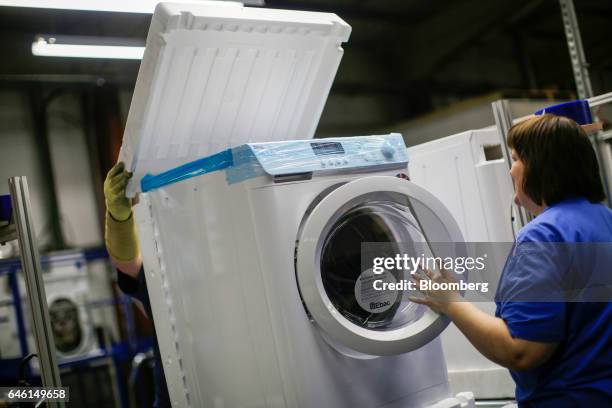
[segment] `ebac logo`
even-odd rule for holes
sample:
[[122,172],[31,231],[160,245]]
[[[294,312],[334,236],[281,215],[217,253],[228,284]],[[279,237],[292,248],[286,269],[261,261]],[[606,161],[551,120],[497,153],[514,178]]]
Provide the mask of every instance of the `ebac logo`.
[[385,301],[383,302],[371,302],[369,305],[370,310],[377,309],[391,305],[389,301]]

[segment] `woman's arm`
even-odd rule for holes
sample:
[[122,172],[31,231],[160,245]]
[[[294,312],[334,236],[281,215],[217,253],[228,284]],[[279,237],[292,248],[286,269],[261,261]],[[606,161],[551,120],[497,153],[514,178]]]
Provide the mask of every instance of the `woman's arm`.
[[504,320],[491,316],[477,308],[471,303],[464,301],[457,301],[448,303],[439,310],[449,317],[480,353],[489,359],[498,364],[515,371],[530,370],[546,362],[552,355],[557,347],[557,343],[548,343],[529,341],[512,337]]
[[129,276],[134,279],[138,279],[142,266],[142,261],[140,255],[137,258],[129,261],[122,261],[118,260],[111,256],[111,260],[114,266],[121,272]]
[[[547,361],[557,348],[557,343],[549,343],[532,341],[516,338],[511,335],[507,325],[503,319],[491,316],[477,308],[468,301],[464,301],[458,292],[452,291],[429,291],[424,294],[426,298],[410,298],[413,302],[427,305],[435,311],[447,315],[478,351],[486,357],[496,363],[509,369],[517,371],[533,369]],[[454,278],[446,272],[435,274],[428,270],[424,270],[428,278],[435,282],[455,282]],[[413,278],[417,282],[423,279],[416,274]]]

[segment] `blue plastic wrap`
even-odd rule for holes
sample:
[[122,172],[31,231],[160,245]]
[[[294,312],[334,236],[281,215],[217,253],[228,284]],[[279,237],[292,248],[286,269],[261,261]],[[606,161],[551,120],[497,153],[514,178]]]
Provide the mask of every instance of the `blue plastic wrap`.
[[233,149],[232,148],[233,161],[233,165],[227,168],[226,173],[226,179],[229,184],[237,183],[252,178],[266,174],[265,171],[258,161],[250,145],[246,144]]
[[157,175],[147,174],[141,181],[141,191],[146,192],[186,179],[225,169],[226,180],[230,184],[236,183],[266,174],[276,176],[358,169],[378,167],[405,167],[408,161],[407,151],[401,134],[382,135],[336,138],[245,144],[186,164]]
[[156,175],[147,174],[141,180],[141,191],[147,192],[160,187],[183,180],[227,168],[233,165],[233,157],[231,149],[227,149],[218,153],[186,164]]

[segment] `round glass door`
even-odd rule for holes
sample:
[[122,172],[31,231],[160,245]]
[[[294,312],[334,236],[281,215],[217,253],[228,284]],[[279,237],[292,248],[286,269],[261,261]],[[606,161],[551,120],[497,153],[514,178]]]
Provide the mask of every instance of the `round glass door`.
[[463,240],[458,227],[447,209],[434,197],[421,188],[407,181],[392,177],[372,176],[350,182],[334,190],[317,204],[304,223],[297,250],[296,272],[301,295],[307,310],[324,332],[324,336],[340,346],[371,355],[389,355],[407,352],[422,346],[437,336],[449,322],[425,306],[410,302],[406,291],[388,290],[374,290],[372,284],[375,279],[395,283],[411,278],[403,271],[386,271],[381,274],[374,274],[370,266],[374,254],[364,250],[363,243],[381,243],[374,252],[377,257],[393,257],[397,254],[410,252],[413,247],[421,251],[428,246],[426,241],[454,242]]
[[391,257],[402,251],[400,246],[408,246],[414,242],[425,242],[425,239],[409,209],[395,201],[389,193],[383,195],[388,197],[382,202],[379,192],[359,197],[363,202],[354,206],[334,222],[322,245],[320,267],[321,279],[327,295],[331,302],[341,315],[356,325],[375,330],[385,330],[401,326],[421,318],[427,307],[407,301],[403,292],[394,291],[373,291],[372,284],[374,279],[396,283],[409,278],[405,274],[395,271],[377,275],[370,270],[363,270],[364,257],[362,243],[387,243],[377,251],[376,256]]

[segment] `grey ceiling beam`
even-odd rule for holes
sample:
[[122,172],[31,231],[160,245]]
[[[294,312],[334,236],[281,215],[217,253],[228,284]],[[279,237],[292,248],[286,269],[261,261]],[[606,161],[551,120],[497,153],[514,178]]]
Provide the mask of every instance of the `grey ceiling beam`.
[[404,70],[409,78],[422,78],[432,76],[436,71],[487,35],[490,31],[497,31],[500,25],[506,26],[508,21],[517,21],[535,9],[530,2],[506,0],[487,1],[475,0],[464,0],[455,2],[442,12],[417,26],[413,26],[409,33],[410,37],[400,48],[406,56],[404,63]]
[[312,2],[304,1],[270,0],[266,0],[266,8],[273,8],[312,11],[337,13],[342,18],[349,19],[372,20],[380,20],[386,23],[402,25],[413,22],[420,21],[420,16],[410,13],[401,12],[391,10],[387,12],[367,10],[359,7],[335,4],[331,2],[324,4],[313,4]]

